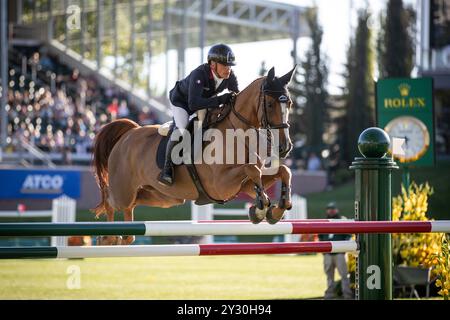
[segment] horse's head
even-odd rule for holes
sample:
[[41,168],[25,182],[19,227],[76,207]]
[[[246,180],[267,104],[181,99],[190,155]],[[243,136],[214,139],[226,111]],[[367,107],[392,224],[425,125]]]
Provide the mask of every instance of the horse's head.
[[271,129],[279,129],[279,154],[281,158],[285,158],[291,151],[293,146],[289,134],[289,124],[288,119],[289,113],[292,103],[290,99],[289,94],[286,88],[292,77],[295,67],[286,74],[280,77],[276,77],[274,67],[272,67],[269,71],[262,84],[260,92],[258,111],[258,118],[261,119],[261,124],[262,128]]

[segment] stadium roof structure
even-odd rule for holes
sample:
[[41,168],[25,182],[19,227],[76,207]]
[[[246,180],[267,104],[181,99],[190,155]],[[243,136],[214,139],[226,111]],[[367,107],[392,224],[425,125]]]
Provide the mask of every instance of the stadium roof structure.
[[[184,21],[180,25],[187,26],[187,19],[205,20],[208,25],[208,34],[204,35],[206,44],[210,44],[216,42],[217,38],[224,39],[228,42],[240,42],[257,41],[289,37],[294,40],[300,37],[309,36],[309,32],[305,17],[308,8],[295,5],[275,2],[271,1],[241,0],[208,0],[182,1],[175,1],[173,6],[168,7],[168,13],[174,16],[177,16]],[[186,28],[180,29],[185,32]]]
[[[177,70],[179,79],[186,75],[185,64],[185,49],[196,47],[202,49],[216,42],[239,43],[290,38],[293,42],[292,51],[293,65],[297,58],[297,40],[301,37],[310,36],[306,21],[307,7],[264,0],[92,0],[66,1],[42,0],[9,2],[15,7],[8,10],[13,17],[8,17],[19,29],[28,26],[32,30],[27,39],[40,39],[61,55],[68,55],[66,60],[79,69],[94,70],[107,82],[108,76],[114,82],[121,81],[121,87],[133,92],[140,92],[138,100],[147,101],[159,113],[165,114],[164,107],[158,101],[164,103],[169,85],[166,76],[165,93],[161,99],[150,90],[157,78],[152,70],[152,57],[176,49],[178,53]],[[165,74],[169,72],[169,61],[165,58]],[[199,62],[204,61],[203,50],[200,50]]]

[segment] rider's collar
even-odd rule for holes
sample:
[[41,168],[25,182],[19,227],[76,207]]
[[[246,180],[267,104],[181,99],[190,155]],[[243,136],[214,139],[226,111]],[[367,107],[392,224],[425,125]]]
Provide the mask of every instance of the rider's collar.
[[215,83],[215,89],[217,89],[220,85],[224,79],[223,78],[219,78],[214,72],[211,68],[211,72],[213,76]]

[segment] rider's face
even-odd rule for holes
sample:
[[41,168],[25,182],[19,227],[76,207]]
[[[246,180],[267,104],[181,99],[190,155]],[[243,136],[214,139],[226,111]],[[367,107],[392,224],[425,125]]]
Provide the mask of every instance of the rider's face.
[[214,65],[213,66],[216,73],[219,77],[224,79],[228,79],[231,73],[231,66],[227,66],[219,63],[214,63],[213,61]]

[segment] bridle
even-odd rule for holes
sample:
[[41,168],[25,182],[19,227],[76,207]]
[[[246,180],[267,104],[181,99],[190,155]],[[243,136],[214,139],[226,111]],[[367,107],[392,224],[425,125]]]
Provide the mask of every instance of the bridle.
[[[286,129],[290,127],[289,123],[284,123],[274,125],[269,122],[268,113],[268,106],[266,96],[269,95],[277,99],[281,103],[285,103],[288,101],[288,97],[286,96],[284,91],[278,90],[273,90],[265,89],[263,84],[262,84],[259,92],[257,113],[258,115],[262,105],[263,110],[262,115],[262,119],[258,121],[259,126],[257,127],[241,115],[235,108],[235,101],[232,101],[232,111],[238,119],[250,128],[256,130],[260,135],[260,129],[264,129],[267,130],[267,150],[272,150],[272,139],[273,133],[272,129]],[[261,96],[263,101],[261,102]]]
[[[235,108],[235,104],[233,100],[232,105],[232,111],[236,116],[239,120],[248,126],[253,129],[286,129],[290,127],[289,123],[284,123],[274,125],[269,122],[268,113],[268,106],[266,96],[269,95],[277,99],[281,103],[285,103],[288,101],[288,97],[286,96],[284,91],[281,91],[265,89],[263,83],[260,90],[258,99],[258,103],[257,114],[258,114],[262,104],[263,109],[263,113],[262,118],[259,122],[260,126],[258,127],[255,126],[238,112]],[[261,104],[261,96],[263,101]]]

